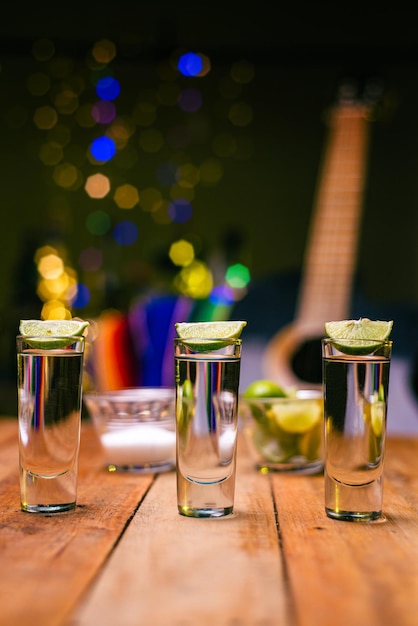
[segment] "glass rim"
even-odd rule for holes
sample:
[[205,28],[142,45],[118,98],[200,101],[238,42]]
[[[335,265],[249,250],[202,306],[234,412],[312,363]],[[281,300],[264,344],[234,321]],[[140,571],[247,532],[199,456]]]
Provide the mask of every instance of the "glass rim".
[[186,338],[174,337],[174,343],[179,343],[192,344],[193,342],[197,344],[201,342],[202,343],[207,343],[222,342],[228,345],[232,345],[233,344],[238,345],[242,345],[242,338],[235,338],[213,337],[199,337],[193,338],[195,337]]
[[79,341],[80,340],[85,341],[86,337],[82,335],[78,336],[70,335],[53,335],[53,334],[45,336],[46,335],[21,335],[16,335],[16,339],[26,340],[37,339],[35,340],[58,339],[71,339],[75,341]]
[[385,345],[389,345],[393,344],[393,340],[389,339],[380,340],[376,339],[370,339],[364,338],[360,339],[346,338],[338,338],[324,337],[320,340],[324,343],[332,343],[338,346],[338,344],[342,345],[346,344],[351,345],[372,345],[376,346]]

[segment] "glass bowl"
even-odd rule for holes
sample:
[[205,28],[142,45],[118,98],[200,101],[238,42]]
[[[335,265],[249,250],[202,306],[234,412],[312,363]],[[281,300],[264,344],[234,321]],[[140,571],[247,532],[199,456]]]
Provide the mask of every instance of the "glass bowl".
[[85,393],[83,398],[99,438],[108,471],[123,470],[131,470],[145,473],[166,471],[175,468],[176,441],[175,422],[175,389],[163,387],[142,387],[123,390]]
[[318,473],[323,470],[323,396],[321,391],[309,390],[299,390],[289,397],[271,398],[246,398],[240,397],[239,404],[240,418],[249,449],[254,459],[256,468],[265,473],[272,471],[284,471],[308,474]]

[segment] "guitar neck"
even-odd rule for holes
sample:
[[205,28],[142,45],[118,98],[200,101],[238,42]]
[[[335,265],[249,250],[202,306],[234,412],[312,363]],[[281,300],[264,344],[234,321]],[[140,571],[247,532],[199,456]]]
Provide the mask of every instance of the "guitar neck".
[[300,324],[322,328],[324,321],[331,319],[345,319],[349,311],[353,277],[355,270],[358,237],[359,233],[362,201],[366,171],[365,167],[369,136],[368,106],[350,103],[337,106],[331,113],[329,138],[322,166],[321,184],[317,191],[316,200],[304,262],[304,269],[297,307],[296,321]]

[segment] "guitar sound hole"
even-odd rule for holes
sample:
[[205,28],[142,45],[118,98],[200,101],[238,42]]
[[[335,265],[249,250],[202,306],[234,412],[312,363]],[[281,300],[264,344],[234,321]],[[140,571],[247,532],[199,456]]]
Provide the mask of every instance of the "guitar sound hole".
[[291,363],[294,374],[300,379],[309,383],[318,384],[322,383],[322,361],[321,338],[315,338],[306,341],[294,352]]

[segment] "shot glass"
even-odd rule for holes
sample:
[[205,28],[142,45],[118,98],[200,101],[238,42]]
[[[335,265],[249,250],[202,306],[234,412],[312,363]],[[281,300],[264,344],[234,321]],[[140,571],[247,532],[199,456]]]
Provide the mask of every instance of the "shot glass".
[[382,513],[384,460],[389,379],[392,342],[366,341],[371,346],[364,350],[364,342],[353,340],[344,340],[344,346],[339,346],[331,339],[322,339],[325,430],[325,465],[324,469],[325,485],[325,510],[327,515],[333,519],[349,521],[369,521],[379,518]]
[[[61,348],[44,349],[36,346],[42,345],[43,338],[17,336],[18,426],[19,438],[20,493],[22,510],[33,513],[57,513],[73,509],[76,505],[79,448],[80,440],[84,338],[80,337],[57,338],[57,344],[68,344]],[[52,337],[48,337],[53,346]]]
[[215,518],[232,514],[234,505],[236,466],[236,448],[238,425],[238,402],[241,350],[242,339],[222,339],[218,343],[212,339],[199,339],[199,346],[192,347],[187,340],[175,339],[176,417],[176,459],[178,511],[181,515],[200,518]]

